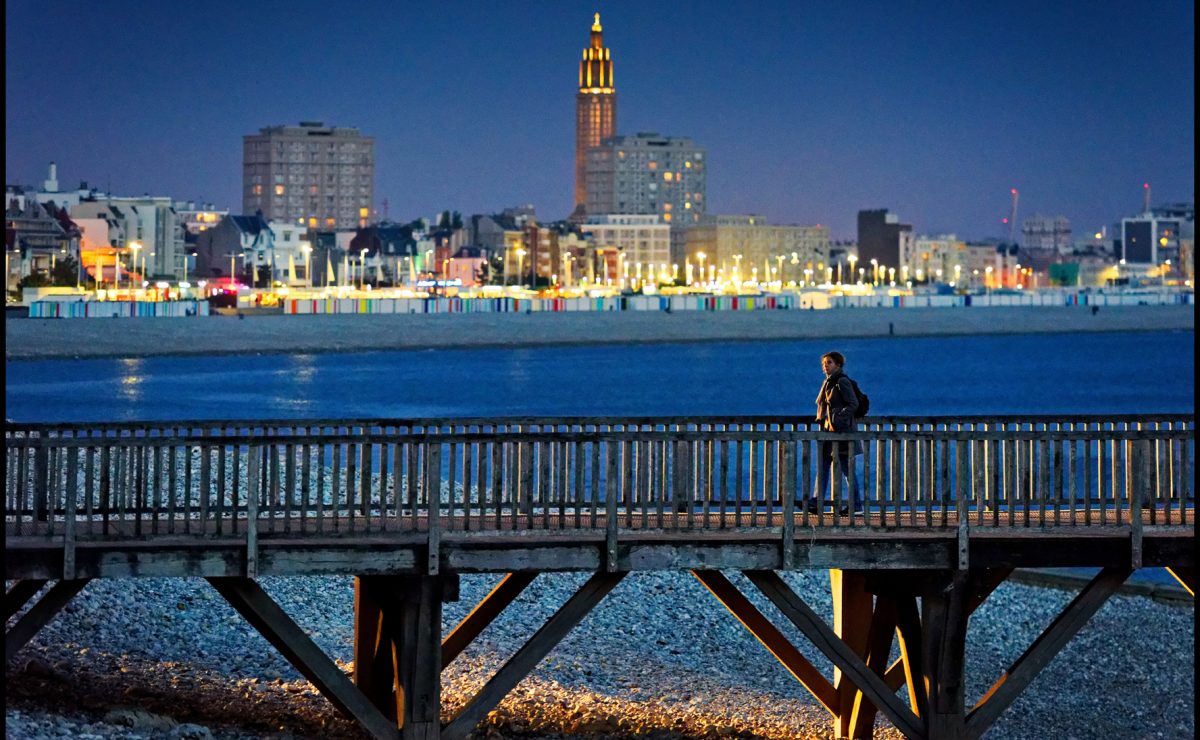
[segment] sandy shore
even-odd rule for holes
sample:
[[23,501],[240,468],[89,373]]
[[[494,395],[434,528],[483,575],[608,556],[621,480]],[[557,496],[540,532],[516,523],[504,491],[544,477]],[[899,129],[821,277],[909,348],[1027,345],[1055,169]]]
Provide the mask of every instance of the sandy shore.
[[1095,314],[1090,307],[868,308],[810,311],[559,313],[500,314],[261,316],[239,317],[52,320],[48,319],[6,319],[6,360],[245,353],[307,353],[413,349],[620,343],[741,341],[864,337],[1170,330],[1194,330],[1194,306],[1101,307]]

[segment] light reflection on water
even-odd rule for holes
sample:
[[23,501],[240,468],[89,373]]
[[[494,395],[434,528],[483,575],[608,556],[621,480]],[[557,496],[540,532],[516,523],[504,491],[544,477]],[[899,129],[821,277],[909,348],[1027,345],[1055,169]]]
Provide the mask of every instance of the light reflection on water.
[[1190,412],[1194,407],[1194,331],[1063,335],[1031,335],[664,345],[633,345],[322,354],[165,357],[139,359],[6,362],[6,417],[22,421],[73,421],[539,415],[584,416],[612,415],[809,414],[821,379],[818,356],[834,348],[847,354],[847,370],[872,398],[872,415],[1055,414]]

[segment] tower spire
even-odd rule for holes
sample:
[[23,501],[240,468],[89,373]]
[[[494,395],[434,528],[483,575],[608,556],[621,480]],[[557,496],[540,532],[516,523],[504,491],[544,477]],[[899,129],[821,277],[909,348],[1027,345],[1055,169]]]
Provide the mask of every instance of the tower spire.
[[576,213],[581,215],[587,202],[587,179],[586,175],[587,153],[589,149],[600,145],[602,141],[615,135],[615,119],[616,97],[611,51],[604,44],[600,14],[596,11],[590,31],[590,44],[583,50],[579,68],[579,77],[577,97],[575,198]]

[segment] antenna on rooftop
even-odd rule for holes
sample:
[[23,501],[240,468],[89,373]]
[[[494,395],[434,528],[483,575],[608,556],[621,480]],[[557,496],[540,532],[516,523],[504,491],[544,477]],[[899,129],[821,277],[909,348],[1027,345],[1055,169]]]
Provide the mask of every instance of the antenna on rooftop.
[[1151,188],[1149,182],[1145,182],[1143,186],[1143,213],[1150,212]]

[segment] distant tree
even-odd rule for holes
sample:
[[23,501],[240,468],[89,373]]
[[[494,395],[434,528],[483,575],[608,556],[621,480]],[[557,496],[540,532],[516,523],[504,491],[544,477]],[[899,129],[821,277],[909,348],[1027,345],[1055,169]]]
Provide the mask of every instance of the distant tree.
[[50,285],[57,286],[74,286],[78,285],[80,281],[79,270],[79,262],[74,258],[69,256],[62,259],[57,260],[50,276]]
[[503,256],[498,253],[493,255],[482,263],[476,273],[476,279],[480,284],[487,285],[499,285],[503,284],[504,276],[504,263]]

